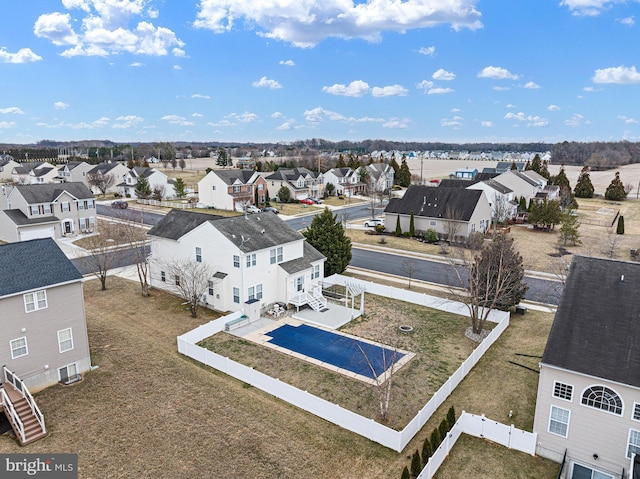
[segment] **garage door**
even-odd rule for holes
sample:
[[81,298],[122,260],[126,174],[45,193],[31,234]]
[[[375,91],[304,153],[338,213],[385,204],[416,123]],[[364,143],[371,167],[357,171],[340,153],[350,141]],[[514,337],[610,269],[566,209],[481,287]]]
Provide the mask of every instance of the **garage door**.
[[55,234],[54,227],[48,227],[46,228],[37,228],[25,230],[20,230],[20,240],[23,241],[34,239],[43,238],[49,238],[47,237],[55,238]]

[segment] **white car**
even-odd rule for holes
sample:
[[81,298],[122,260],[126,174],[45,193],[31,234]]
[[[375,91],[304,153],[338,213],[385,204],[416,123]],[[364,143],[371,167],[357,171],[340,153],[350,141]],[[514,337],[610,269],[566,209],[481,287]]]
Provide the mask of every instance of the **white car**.
[[253,205],[250,205],[246,207],[246,209],[247,213],[251,214],[256,213],[260,213],[261,211],[260,209]]
[[365,220],[364,226],[367,227],[375,227],[379,225],[384,226],[385,226],[385,222],[384,219],[370,219],[366,221]]

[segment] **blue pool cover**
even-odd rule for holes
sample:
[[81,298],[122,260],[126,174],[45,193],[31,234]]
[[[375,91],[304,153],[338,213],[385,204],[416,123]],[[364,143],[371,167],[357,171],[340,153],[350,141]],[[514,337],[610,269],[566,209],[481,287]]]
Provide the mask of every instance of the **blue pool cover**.
[[[286,324],[266,334],[273,338],[267,342],[281,347],[373,379],[384,372],[384,365],[389,368],[394,357],[393,350],[307,325],[294,326]],[[365,358],[365,354],[374,367],[376,374],[374,375]],[[396,351],[395,361],[400,360],[405,355]]]

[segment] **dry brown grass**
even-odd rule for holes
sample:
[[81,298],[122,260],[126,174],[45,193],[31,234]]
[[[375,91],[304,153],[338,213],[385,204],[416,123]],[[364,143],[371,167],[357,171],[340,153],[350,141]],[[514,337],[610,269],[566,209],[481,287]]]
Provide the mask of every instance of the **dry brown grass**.
[[[119,478],[142,477],[175,478],[284,478],[305,477],[328,478],[385,478],[398,476],[407,462],[406,455],[413,452],[441,419],[450,405],[507,423],[509,408],[516,412],[513,421],[518,427],[530,428],[532,422],[537,374],[507,363],[515,351],[541,355],[551,322],[551,315],[536,313],[514,318],[512,324],[404,452],[398,454],[286,404],[220,373],[210,370],[176,353],[176,336],[214,317],[213,312],[202,310],[200,318],[192,320],[176,298],[154,290],[150,298],[141,298],[137,283],[109,277],[107,291],[100,292],[98,282],[90,281],[85,284],[87,318],[93,363],[101,367],[88,374],[82,382],[70,387],[54,386],[35,396],[45,415],[50,433],[49,437],[22,449],[12,439],[0,436],[0,451],[4,453],[67,452],[79,453],[80,478]],[[486,460],[500,463],[502,471],[531,471],[527,478],[553,477],[558,466],[543,460],[546,467],[535,469],[540,460],[505,450]],[[449,462],[441,477],[462,478],[470,475],[457,471],[468,465]],[[507,477],[476,473],[474,477]],[[478,468],[486,461],[477,455]]]

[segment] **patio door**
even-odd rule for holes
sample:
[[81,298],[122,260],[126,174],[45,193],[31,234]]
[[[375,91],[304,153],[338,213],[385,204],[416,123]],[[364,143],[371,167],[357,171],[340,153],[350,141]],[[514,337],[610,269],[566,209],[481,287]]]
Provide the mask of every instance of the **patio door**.
[[75,363],[71,364],[58,369],[59,373],[60,381],[64,383],[68,382],[70,378],[75,378],[77,375],[77,367]]
[[297,292],[300,292],[304,290],[304,276],[299,276],[294,280],[295,282],[295,287]]
[[614,479],[613,476],[588,467],[586,467],[576,463],[573,463],[573,468],[572,472],[571,479]]

